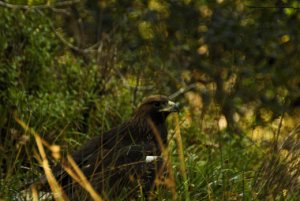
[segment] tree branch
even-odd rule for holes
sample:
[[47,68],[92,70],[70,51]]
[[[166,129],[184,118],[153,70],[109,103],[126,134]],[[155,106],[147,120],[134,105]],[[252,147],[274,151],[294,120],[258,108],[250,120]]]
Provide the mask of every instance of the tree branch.
[[300,9],[299,7],[287,6],[257,6],[247,5],[245,6],[249,8],[262,9],[278,9],[289,8],[293,9],[298,10]]
[[21,9],[25,10],[36,9],[52,9],[58,7],[69,6],[80,2],[80,0],[74,0],[72,1],[68,1],[58,2],[52,5],[51,4],[35,5],[22,5],[12,4],[2,1],[0,1],[0,6],[7,8],[14,9]]
[[198,83],[193,83],[185,87],[180,88],[180,89],[168,97],[171,99],[173,99],[178,96],[187,92],[188,91],[189,91],[194,88],[196,88],[196,87]]

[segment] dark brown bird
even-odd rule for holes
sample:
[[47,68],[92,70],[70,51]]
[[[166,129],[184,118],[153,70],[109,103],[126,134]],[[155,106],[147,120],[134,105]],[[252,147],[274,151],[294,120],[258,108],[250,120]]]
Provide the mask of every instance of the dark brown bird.
[[[142,188],[143,193],[147,196],[154,183],[156,172],[160,167],[162,162],[150,163],[145,159],[152,158],[148,156],[160,156],[162,150],[160,145],[167,146],[167,128],[165,122],[168,115],[172,112],[178,112],[178,105],[168,99],[168,97],[161,95],[155,95],[147,98],[143,101],[129,120],[114,128],[100,135],[93,137],[78,150],[71,154],[73,158],[92,185],[96,191],[104,197],[111,199],[122,194],[126,197],[136,196],[137,192]],[[53,173],[64,190],[71,200],[84,200],[89,199],[86,193],[82,198],[84,193],[80,188],[64,170],[59,164],[52,169]],[[44,192],[50,190],[45,177],[36,182]]]

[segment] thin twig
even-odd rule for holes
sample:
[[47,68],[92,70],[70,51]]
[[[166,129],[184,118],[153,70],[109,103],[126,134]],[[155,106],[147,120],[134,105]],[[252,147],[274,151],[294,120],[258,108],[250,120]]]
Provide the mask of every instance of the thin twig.
[[25,10],[36,9],[49,9],[57,7],[69,6],[80,2],[80,0],[75,0],[73,1],[68,1],[58,2],[54,4],[50,5],[52,4],[35,5],[24,5],[12,4],[2,1],[0,1],[0,6],[12,9],[21,9]]
[[276,152],[273,152],[277,154],[278,148],[278,140],[282,125],[282,124],[284,117],[284,112],[283,112],[280,118],[280,120],[277,131],[275,135],[274,144],[274,151]]
[[247,5],[245,6],[249,8],[260,9],[280,9],[289,8],[297,10],[299,10],[300,8],[291,6],[257,6]]
[[129,84],[125,77],[122,74],[117,68],[112,69],[115,70],[115,71],[119,77],[120,77],[122,81],[124,86],[128,88],[133,88],[133,89],[137,88],[139,90],[151,90],[155,87],[152,85],[138,86]]
[[139,69],[136,75],[136,83],[134,89],[133,87],[133,92],[132,103],[135,107],[136,106],[136,102],[138,90],[139,88],[138,89],[140,82],[141,69],[140,71]]
[[171,99],[173,99],[182,94],[187,93],[185,92],[192,90],[190,89],[196,88],[197,84],[198,83],[193,83],[185,87],[180,88],[180,89],[168,97]]
[[[50,19],[46,18],[48,21],[51,28],[56,36],[64,45],[70,49],[75,51],[78,52],[85,54],[90,53],[94,53],[98,51],[99,51],[99,49],[98,47],[102,45],[101,41],[99,41],[89,47],[85,48],[84,49],[74,45],[73,44],[69,42],[57,31],[52,22]],[[46,17],[44,13],[39,10],[36,11],[41,15],[41,16]]]

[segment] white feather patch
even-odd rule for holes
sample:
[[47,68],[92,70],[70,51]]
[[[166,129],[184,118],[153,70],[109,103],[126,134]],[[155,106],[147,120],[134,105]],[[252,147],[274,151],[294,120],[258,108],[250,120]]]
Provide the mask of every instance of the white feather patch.
[[146,156],[146,161],[145,159],[146,163],[149,163],[154,161],[158,159],[160,157],[158,156]]

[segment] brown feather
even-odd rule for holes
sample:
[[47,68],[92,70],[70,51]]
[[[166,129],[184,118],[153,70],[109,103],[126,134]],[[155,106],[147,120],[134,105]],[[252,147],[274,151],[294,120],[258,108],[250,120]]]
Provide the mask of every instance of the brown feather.
[[[137,109],[131,119],[116,127],[100,135],[93,137],[88,141],[78,150],[71,155],[96,190],[100,193],[105,195],[111,198],[120,193],[125,186],[129,187],[133,189],[138,187],[136,180],[139,178],[144,178],[144,187],[146,195],[150,187],[153,183],[155,178],[154,165],[147,165],[145,159],[147,155],[156,156],[161,155],[161,150],[153,131],[149,123],[149,119],[155,125],[164,144],[167,144],[167,128],[165,124],[166,118],[171,111],[159,111],[169,103],[169,99],[165,96],[159,95],[155,95],[145,99]],[[76,190],[82,193],[78,184],[74,184],[72,180],[62,168],[60,164],[51,169],[67,194],[73,200],[83,200],[76,195]],[[37,183],[46,191],[50,190],[46,184],[46,180],[43,176]],[[131,194],[136,193],[135,189]]]

